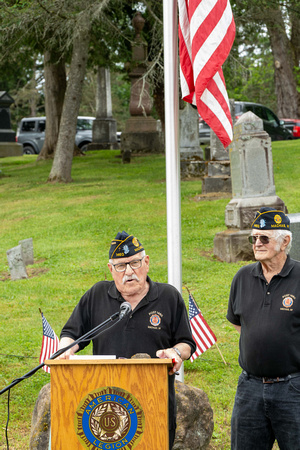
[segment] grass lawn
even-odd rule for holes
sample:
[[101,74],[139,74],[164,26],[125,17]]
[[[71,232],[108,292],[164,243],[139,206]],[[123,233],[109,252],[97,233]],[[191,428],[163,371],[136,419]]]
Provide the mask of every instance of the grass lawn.
[[[122,165],[119,151],[98,151],[74,159],[72,174],[74,182],[66,185],[46,183],[53,162],[48,161],[36,162],[36,157],[31,155],[0,159],[0,216],[1,222],[0,245],[0,296],[1,300],[0,321],[0,389],[37,366],[42,340],[42,326],[39,307],[58,334],[83,293],[97,281],[111,277],[107,267],[109,244],[118,231],[125,230],[139,237],[150,257],[150,277],[155,281],[167,282],[166,192],[164,155],[135,156],[130,164]],[[209,449],[230,449],[230,419],[237,379],[240,372],[238,364],[238,334],[225,318],[231,280],[238,269],[245,263],[231,264],[218,261],[213,255],[213,239],[216,233],[225,229],[224,212],[230,197],[216,199],[211,201],[201,198],[201,179],[181,182],[182,244],[182,264],[183,296],[187,304],[189,295],[184,286],[190,290],[217,337],[219,347],[227,363],[223,363],[215,345],[193,363],[185,362],[185,382],[202,389],[207,393],[214,412],[215,428]],[[28,448],[32,412],[40,389],[51,377],[41,370],[32,377],[20,383],[11,390],[9,433],[10,449],[23,449]],[[300,157],[300,141],[273,143],[273,158],[276,193],[286,204],[290,213],[300,212],[300,179],[299,175]],[[29,279],[10,281],[6,251],[18,244],[19,240],[33,237],[35,264],[28,267]],[[7,392],[0,398],[0,417],[1,423],[0,448],[5,448],[5,426],[7,418]]]

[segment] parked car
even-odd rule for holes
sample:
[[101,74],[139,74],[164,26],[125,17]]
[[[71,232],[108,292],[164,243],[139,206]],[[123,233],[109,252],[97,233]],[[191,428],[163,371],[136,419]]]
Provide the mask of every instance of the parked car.
[[[22,118],[19,124],[16,137],[17,141],[23,145],[23,154],[39,154],[43,146],[45,138],[46,117],[30,117],[28,118]],[[92,142],[92,128],[94,117],[79,116],[77,120],[77,129],[75,139],[75,144],[83,151],[85,150],[88,144]]]
[[293,139],[293,134],[284,126],[284,122],[279,120],[277,116],[268,108],[260,104],[251,102],[235,101],[235,117],[238,119],[244,112],[251,111],[257,116],[263,120],[263,124],[264,130],[268,133],[272,140],[286,140]]
[[284,126],[288,129],[290,130],[293,135],[294,138],[300,138],[300,119],[282,119],[280,120],[284,122]]
[[209,126],[203,119],[199,119],[199,133],[200,145],[210,143],[210,132],[211,130]]

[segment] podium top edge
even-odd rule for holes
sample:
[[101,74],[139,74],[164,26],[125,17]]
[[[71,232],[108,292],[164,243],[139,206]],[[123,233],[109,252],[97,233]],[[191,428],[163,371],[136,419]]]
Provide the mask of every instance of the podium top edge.
[[137,358],[131,359],[127,359],[120,359],[80,359],[76,360],[76,359],[47,360],[43,362],[48,366],[63,365],[123,365],[159,365],[163,364],[169,367],[173,367],[172,359],[147,358],[143,359]]

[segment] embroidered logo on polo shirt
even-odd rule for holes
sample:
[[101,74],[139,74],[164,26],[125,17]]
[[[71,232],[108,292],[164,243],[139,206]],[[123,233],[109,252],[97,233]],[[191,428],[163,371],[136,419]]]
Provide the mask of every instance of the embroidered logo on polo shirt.
[[161,323],[163,315],[162,313],[155,311],[153,311],[149,313],[150,318],[149,316],[150,325],[148,325],[148,328],[155,329],[161,329]]
[[283,296],[282,304],[284,307],[285,308],[280,308],[281,310],[292,311],[293,311],[292,307],[296,298],[295,296],[290,294],[287,294]]

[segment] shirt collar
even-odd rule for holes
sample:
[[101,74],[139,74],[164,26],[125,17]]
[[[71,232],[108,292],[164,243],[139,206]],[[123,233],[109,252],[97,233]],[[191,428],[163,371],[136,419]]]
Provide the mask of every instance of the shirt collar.
[[[147,277],[147,281],[149,284],[149,290],[146,296],[146,298],[149,302],[154,300],[158,298],[158,288],[156,284],[152,282],[152,281],[148,275]],[[108,291],[109,296],[110,296],[122,302],[124,301],[120,293],[117,289],[115,283],[112,281]]]
[[[287,258],[283,267],[280,273],[276,275],[283,277],[285,277],[289,275],[295,264],[294,260],[291,259],[289,255],[287,255]],[[259,262],[255,263],[253,268],[252,271],[253,276],[259,277],[263,277],[262,268],[261,264],[262,263]]]

